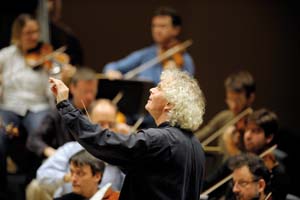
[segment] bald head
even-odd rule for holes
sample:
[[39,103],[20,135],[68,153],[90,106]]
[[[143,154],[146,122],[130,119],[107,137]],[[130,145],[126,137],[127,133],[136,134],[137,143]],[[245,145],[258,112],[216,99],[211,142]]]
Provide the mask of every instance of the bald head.
[[91,119],[93,122],[99,124],[102,128],[113,129],[116,123],[117,109],[115,105],[109,100],[105,99],[99,99],[92,105],[91,114]]

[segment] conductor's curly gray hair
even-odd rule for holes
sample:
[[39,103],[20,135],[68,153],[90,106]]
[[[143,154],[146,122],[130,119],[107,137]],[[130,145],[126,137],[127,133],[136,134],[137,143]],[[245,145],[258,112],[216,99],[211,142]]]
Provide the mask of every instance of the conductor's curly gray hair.
[[161,86],[162,91],[163,91],[168,102],[172,104],[173,106],[169,113],[170,121],[171,125],[175,126],[176,125],[183,129],[193,131],[197,130],[203,121],[203,117],[205,110],[205,99],[196,79],[192,77],[186,72],[178,70],[173,69],[169,69],[162,72],[161,76],[161,80],[163,83]]

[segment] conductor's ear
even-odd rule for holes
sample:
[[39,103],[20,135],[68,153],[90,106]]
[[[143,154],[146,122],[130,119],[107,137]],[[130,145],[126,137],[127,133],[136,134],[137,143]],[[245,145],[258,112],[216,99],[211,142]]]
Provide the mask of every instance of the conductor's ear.
[[168,112],[175,106],[169,102],[165,105],[164,111]]

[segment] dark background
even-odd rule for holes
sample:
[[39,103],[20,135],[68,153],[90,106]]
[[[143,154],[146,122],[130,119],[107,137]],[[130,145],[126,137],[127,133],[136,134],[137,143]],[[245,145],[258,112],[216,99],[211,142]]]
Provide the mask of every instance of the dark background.
[[[62,21],[70,27],[80,40],[84,51],[85,64],[92,67],[100,72],[106,63],[123,57],[133,51],[151,44],[150,23],[153,10],[162,5],[169,5],[178,10],[183,19],[183,31],[180,39],[192,39],[194,43],[188,50],[194,59],[196,66],[196,76],[205,95],[207,102],[206,113],[204,117],[205,122],[212,118],[217,112],[225,108],[223,82],[227,75],[238,69],[245,69],[251,72],[257,81],[257,97],[253,108],[266,107],[276,112],[279,116],[281,129],[278,139],[279,147],[290,155],[286,162],[292,179],[291,192],[300,196],[300,192],[297,188],[299,175],[299,165],[295,164],[300,138],[298,118],[300,97],[299,93],[300,41],[300,25],[299,8],[297,1],[235,0],[188,0],[182,1],[168,0],[150,0],[146,1],[136,0],[85,0],[63,0]],[[37,0],[20,1],[15,0],[0,8],[0,48],[9,44],[10,23],[17,14],[22,11],[32,11]]]

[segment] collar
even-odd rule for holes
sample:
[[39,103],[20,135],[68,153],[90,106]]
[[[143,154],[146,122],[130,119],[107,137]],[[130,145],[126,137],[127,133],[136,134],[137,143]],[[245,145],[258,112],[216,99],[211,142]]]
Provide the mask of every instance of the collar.
[[158,125],[158,128],[168,127],[172,126],[170,124],[170,122],[166,121]]

